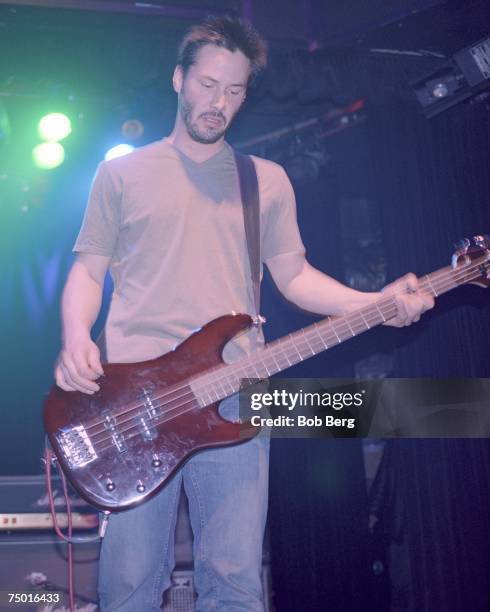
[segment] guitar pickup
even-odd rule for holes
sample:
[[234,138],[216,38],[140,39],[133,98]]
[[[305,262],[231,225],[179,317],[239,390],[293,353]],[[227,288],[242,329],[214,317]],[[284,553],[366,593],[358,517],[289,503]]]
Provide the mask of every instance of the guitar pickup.
[[144,439],[148,440],[152,440],[156,438],[156,433],[155,428],[151,425],[149,425],[147,421],[144,417],[140,417],[138,422],[140,432]]
[[142,415],[141,411],[138,420],[138,427],[142,436],[146,440],[152,440],[156,438],[156,431],[152,422],[156,419],[158,415],[157,408],[154,406],[152,396],[147,390],[143,389],[143,396],[144,410]]
[[61,430],[56,436],[62,450],[63,454],[71,469],[75,469],[83,467],[96,460],[98,456],[83,425],[73,427]]
[[104,425],[105,429],[109,432],[112,442],[117,449],[121,453],[126,452],[128,449],[125,439],[125,436],[120,433],[117,428],[117,423],[116,418],[107,410],[102,413],[104,417]]

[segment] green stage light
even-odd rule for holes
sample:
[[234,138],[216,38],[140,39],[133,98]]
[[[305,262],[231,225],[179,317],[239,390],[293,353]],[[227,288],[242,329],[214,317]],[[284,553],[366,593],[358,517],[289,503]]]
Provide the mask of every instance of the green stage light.
[[63,146],[56,142],[49,142],[45,143],[42,143],[33,148],[32,154],[35,165],[42,169],[53,169],[59,166],[64,162],[65,154]]
[[70,119],[65,115],[61,113],[51,113],[41,118],[38,125],[38,131],[41,139],[48,142],[57,142],[67,137],[72,131]]

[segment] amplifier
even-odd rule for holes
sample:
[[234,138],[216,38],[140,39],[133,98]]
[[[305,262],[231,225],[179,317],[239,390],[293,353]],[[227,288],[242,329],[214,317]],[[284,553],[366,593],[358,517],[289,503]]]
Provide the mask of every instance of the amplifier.
[[[67,544],[59,539],[53,531],[44,474],[25,476],[0,476],[0,590],[12,592],[32,591],[43,594],[43,588],[38,585],[45,582],[51,590],[66,591],[68,567],[67,561],[68,551]],[[87,612],[96,609],[97,596],[96,590],[100,542],[74,544],[74,588],[76,595],[76,610]],[[81,499],[72,488],[68,487],[69,500],[71,505],[74,531],[92,530],[89,535],[95,535],[98,524],[98,512]],[[53,476],[51,480],[55,507],[60,528],[66,527],[67,519],[62,485],[59,476]],[[16,605],[16,609],[31,612],[48,609],[40,604],[37,606],[24,607]],[[56,606],[53,610],[68,609],[68,595],[66,595],[63,606]]]
[[[41,530],[52,530],[52,523],[44,475],[34,475],[30,476],[0,476],[0,531]],[[68,487],[69,502],[73,511],[72,517],[74,529],[95,529],[98,525],[98,512],[81,499],[72,488]],[[66,527],[67,519],[62,485],[59,477],[55,476],[52,481],[54,503],[60,528]]]
[[[0,591],[26,591],[32,589],[32,585],[41,575],[54,590],[67,589],[67,545],[53,533],[44,476],[32,476],[0,477]],[[163,612],[194,612],[196,599],[192,566],[192,536],[185,494],[181,494],[175,537],[176,568],[172,575],[172,584],[165,594],[162,606]],[[74,576],[77,610],[91,612],[96,609],[97,596],[96,591],[100,542],[74,544]],[[98,522],[98,512],[86,503],[69,487],[69,498],[73,512],[74,528],[90,529],[96,527]],[[62,487],[59,477],[53,477],[53,494],[60,527],[66,523],[65,505]],[[271,575],[268,560],[268,548],[266,544],[262,574],[262,580],[266,612],[271,612]],[[36,609],[31,607],[25,611],[32,612]],[[67,597],[63,609],[67,609]]]
[[[44,592],[33,587],[36,583],[43,582],[49,583],[50,590],[63,591],[67,590],[67,544],[59,539],[56,535],[17,533],[0,533],[0,591],[17,592],[27,591]],[[97,580],[99,548],[99,542],[79,544],[73,545],[74,559],[74,589],[77,601],[77,609],[95,609],[97,598],[96,590]],[[33,612],[37,609],[31,606],[25,608],[27,612]],[[68,594],[64,601],[64,609],[68,609]],[[16,605],[15,610],[19,611],[24,609]]]

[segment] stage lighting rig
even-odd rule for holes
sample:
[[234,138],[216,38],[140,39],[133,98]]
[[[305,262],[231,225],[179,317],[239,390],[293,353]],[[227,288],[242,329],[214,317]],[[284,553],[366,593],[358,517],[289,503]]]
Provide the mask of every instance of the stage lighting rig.
[[316,179],[322,166],[326,165],[330,160],[330,155],[326,149],[325,141],[331,136],[341,131],[357,126],[365,120],[364,100],[360,99],[343,108],[333,108],[319,115],[273,131],[251,139],[234,144],[237,149],[250,153],[256,153],[262,156],[276,161],[284,165],[289,175],[294,182],[310,182]]
[[430,118],[468,98],[474,97],[490,89],[490,35],[474,44],[454,54],[450,60],[442,65],[436,70],[422,78],[412,83],[412,87],[425,115]]

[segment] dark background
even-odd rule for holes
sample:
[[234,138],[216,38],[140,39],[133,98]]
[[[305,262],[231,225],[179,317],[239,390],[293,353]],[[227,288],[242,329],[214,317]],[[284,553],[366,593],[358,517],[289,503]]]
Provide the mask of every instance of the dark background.
[[[313,144],[286,141],[268,152],[289,168],[297,194],[299,220],[310,263],[342,281],[373,288],[408,271],[422,274],[448,264],[456,240],[489,231],[489,100],[464,102],[429,120],[421,114],[409,84],[439,66],[455,52],[489,34],[488,3],[483,1],[299,2],[174,2],[165,13],[163,1],[139,10],[132,2],[114,2],[110,11],[97,1],[73,8],[47,8],[27,3],[0,3],[0,100],[11,124],[11,136],[0,141],[0,163],[2,375],[0,474],[39,473],[43,439],[41,413],[44,396],[51,383],[52,364],[59,349],[59,299],[93,172],[107,149],[121,141],[120,126],[126,119],[138,118],[146,127],[137,147],[170,133],[176,110],[171,78],[178,41],[188,25],[205,14],[227,12],[249,16],[270,41],[271,63],[229,135],[233,144],[363,100],[362,122]],[[371,536],[366,529],[368,503],[359,441],[278,441],[273,449],[271,468],[271,540],[277,610],[382,609],[387,600],[376,601],[380,581],[371,570]],[[410,592],[400,609],[486,610],[489,603],[488,570],[488,441],[405,441],[395,441],[390,457],[391,485],[386,500],[396,494],[410,553]],[[442,297],[417,326],[399,330],[381,328],[291,369],[290,376],[326,378],[377,375],[404,377],[488,377],[490,368],[490,311],[487,291],[468,285]],[[35,170],[30,160],[38,118],[50,110],[66,112],[73,120],[73,133],[65,142],[65,165],[48,173]],[[263,287],[263,311],[267,317],[266,334],[270,340],[317,319],[287,305],[269,282]],[[305,151],[320,160],[310,178],[300,178],[290,169],[304,161]],[[387,517],[396,510],[388,503]]]

